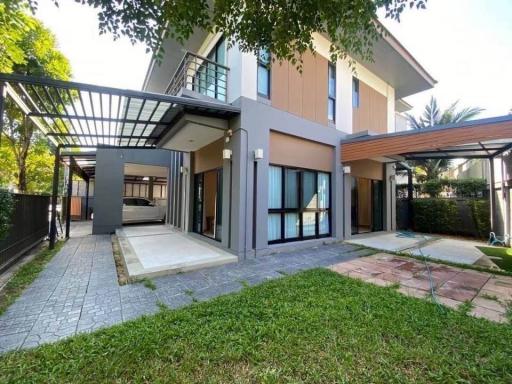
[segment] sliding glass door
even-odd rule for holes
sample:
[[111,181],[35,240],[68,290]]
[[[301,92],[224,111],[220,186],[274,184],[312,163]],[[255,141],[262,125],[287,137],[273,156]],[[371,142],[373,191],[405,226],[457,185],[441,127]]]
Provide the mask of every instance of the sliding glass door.
[[357,234],[383,230],[383,181],[364,178],[352,177],[351,192],[351,222],[352,234]]
[[330,173],[277,166],[270,165],[269,170],[268,221],[268,243],[275,243],[323,237],[331,234],[330,214]]
[[222,169],[218,169],[194,175],[194,207],[193,230],[195,232],[207,236],[216,240],[221,241],[222,227]]

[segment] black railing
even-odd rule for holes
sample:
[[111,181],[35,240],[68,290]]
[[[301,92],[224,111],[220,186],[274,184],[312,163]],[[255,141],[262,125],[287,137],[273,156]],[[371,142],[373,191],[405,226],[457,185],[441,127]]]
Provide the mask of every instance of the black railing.
[[221,64],[215,62],[207,58],[188,52],[187,52],[181,61],[166,90],[166,94],[177,95],[184,89],[188,89],[213,98],[223,101],[227,101],[227,81],[229,68]]
[[50,196],[31,195],[13,194],[15,205],[12,215],[11,226],[6,237],[0,240],[0,274],[16,261],[24,252],[32,247],[42,240],[48,235],[49,225],[49,213]]

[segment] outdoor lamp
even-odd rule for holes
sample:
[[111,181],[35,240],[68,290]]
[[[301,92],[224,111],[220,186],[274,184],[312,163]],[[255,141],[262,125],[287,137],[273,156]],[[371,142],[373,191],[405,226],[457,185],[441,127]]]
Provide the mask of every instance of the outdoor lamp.
[[254,160],[259,160],[263,159],[263,149],[259,148],[254,150]]
[[232,151],[229,149],[223,149],[222,153],[222,157],[224,160],[228,160],[231,159]]

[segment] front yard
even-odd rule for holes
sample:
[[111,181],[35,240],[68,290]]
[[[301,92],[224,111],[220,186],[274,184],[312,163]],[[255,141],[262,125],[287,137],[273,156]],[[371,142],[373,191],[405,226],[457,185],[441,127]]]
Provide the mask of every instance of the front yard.
[[324,269],[317,269],[273,281],[229,295],[174,311],[163,309],[156,315],[142,318],[86,335],[80,335],[56,344],[46,345],[30,351],[11,353],[0,357],[0,381],[13,383],[34,382],[223,382],[227,383],[238,382],[345,382],[358,383],[381,382],[445,383],[449,382],[510,383],[512,378],[512,326],[470,317],[459,311],[442,310],[428,301],[407,297],[390,288],[379,287],[345,277]]

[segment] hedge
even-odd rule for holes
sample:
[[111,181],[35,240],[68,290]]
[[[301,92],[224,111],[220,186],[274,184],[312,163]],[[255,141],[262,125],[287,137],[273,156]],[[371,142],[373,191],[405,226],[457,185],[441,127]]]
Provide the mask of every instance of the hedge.
[[[416,193],[424,193],[433,198],[437,197],[442,190],[447,188],[451,188],[455,196],[460,197],[479,197],[484,195],[487,190],[487,183],[485,179],[469,178],[471,179],[446,179],[430,180],[423,183],[414,183],[414,189]],[[404,194],[407,194],[407,184],[398,184],[396,188]]]
[[489,200],[470,200],[468,203],[471,209],[473,220],[475,224],[478,234],[480,238],[487,238],[491,230],[490,215],[490,204]]
[[456,201],[452,200],[438,199],[418,199],[413,201],[413,223],[415,231],[429,233],[435,233],[456,234],[460,223]]

